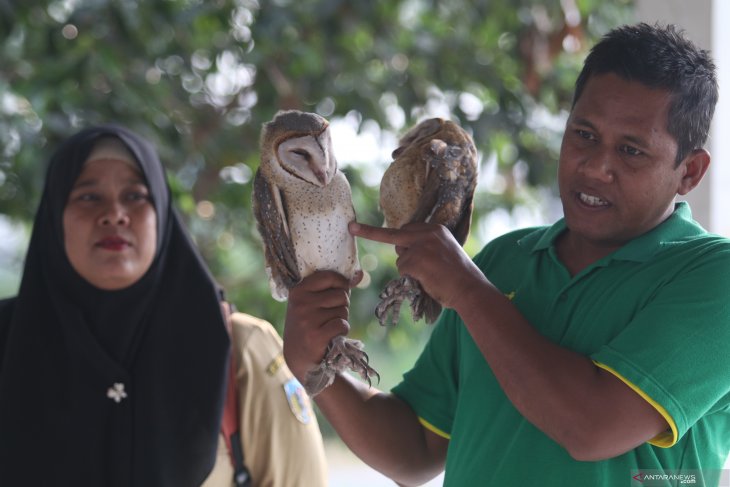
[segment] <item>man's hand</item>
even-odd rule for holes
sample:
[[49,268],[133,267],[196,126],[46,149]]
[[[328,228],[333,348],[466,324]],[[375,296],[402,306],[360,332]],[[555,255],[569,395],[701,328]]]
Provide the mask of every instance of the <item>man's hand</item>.
[[398,255],[396,263],[400,275],[407,275],[419,281],[424,290],[444,307],[456,308],[459,299],[472,289],[476,282],[484,283],[484,277],[449,231],[443,225],[424,223],[416,223],[405,225],[401,229],[381,228],[353,222],[349,225],[350,234],[366,239],[395,245],[395,250]]
[[330,271],[318,271],[308,276],[295,286],[289,290],[289,294],[284,334],[284,356],[288,366],[300,382],[304,383],[307,372],[315,368],[322,360],[328,345],[334,336],[347,334],[349,330],[348,318],[349,312],[349,292],[351,283],[338,273]]
[[[419,485],[443,471],[448,440],[423,428],[413,410],[404,402],[391,394],[387,394],[354,379],[348,374],[338,374],[333,384],[316,396],[315,401],[346,444],[364,461],[387,476],[406,485]],[[320,271],[312,274],[290,289],[284,335],[284,356],[289,367],[300,382],[304,383],[308,372],[316,368],[321,361],[329,344],[334,337],[345,334],[349,331],[348,319],[350,286],[355,284],[337,273],[330,271]]]

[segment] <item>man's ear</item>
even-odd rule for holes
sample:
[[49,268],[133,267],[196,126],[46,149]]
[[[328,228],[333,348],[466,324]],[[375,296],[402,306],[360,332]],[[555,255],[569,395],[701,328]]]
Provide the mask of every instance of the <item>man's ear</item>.
[[696,149],[690,153],[680,165],[684,167],[684,174],[679,184],[677,192],[680,195],[685,195],[697,186],[703,178],[709,167],[711,158],[709,152],[704,149]]

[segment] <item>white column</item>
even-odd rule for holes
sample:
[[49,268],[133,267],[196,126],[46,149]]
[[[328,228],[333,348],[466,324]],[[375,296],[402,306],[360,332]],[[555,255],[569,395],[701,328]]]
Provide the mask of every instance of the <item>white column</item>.
[[727,24],[730,19],[730,3],[726,0],[713,0],[712,23],[712,52],[717,65],[720,88],[720,96],[715,114],[712,130],[711,150],[713,163],[713,170],[710,187],[712,198],[712,209],[710,223],[710,229],[715,232],[730,237],[730,48],[730,31]]
[[699,186],[684,198],[690,203],[695,219],[710,231],[730,237],[730,72],[730,52],[721,46],[730,46],[730,34],[726,25],[730,18],[730,3],[726,0],[636,0],[636,20],[650,23],[675,24],[681,27],[689,38],[693,40],[698,46],[711,52],[718,69],[718,78],[720,86],[720,99],[717,105],[707,148],[712,156],[712,163],[708,172]]

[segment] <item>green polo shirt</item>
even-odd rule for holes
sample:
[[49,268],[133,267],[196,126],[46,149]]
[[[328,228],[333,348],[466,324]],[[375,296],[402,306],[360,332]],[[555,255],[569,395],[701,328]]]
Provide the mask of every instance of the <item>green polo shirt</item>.
[[671,217],[657,227],[572,277],[558,259],[554,243],[566,226],[562,220],[549,227],[512,232],[491,242],[473,259],[489,280],[509,298],[534,327],[555,343],[590,357],[599,365],[619,377],[663,414],[671,426],[670,431],[618,457],[596,462],[580,462],[571,458],[565,450],[524,418],[508,400],[457,313],[446,309],[416,365],[392,391],[411,405],[425,426],[450,439],[444,486],[595,486],[672,485],[676,483],[641,483],[638,479],[647,474],[693,475],[694,485],[717,486],[721,469],[730,449],[730,240],[706,233],[692,218],[688,205],[680,203]]

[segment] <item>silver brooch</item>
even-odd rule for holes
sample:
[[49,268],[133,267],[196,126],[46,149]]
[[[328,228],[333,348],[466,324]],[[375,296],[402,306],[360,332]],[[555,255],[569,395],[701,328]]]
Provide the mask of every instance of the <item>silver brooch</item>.
[[128,396],[124,389],[125,387],[123,383],[114,383],[112,387],[107,390],[107,397],[113,400],[117,403],[119,403]]

